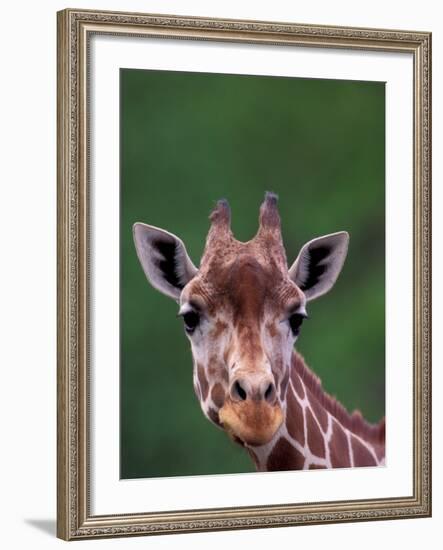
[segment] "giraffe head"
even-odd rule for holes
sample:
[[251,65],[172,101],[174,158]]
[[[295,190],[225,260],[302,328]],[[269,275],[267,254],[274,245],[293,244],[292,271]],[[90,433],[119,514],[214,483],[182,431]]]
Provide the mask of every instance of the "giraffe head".
[[195,267],[188,255],[184,244],[178,237],[161,229],[140,223],[134,224],[134,239],[139,260],[148,279],[156,289],[177,301],[185,332],[190,340],[194,362],[194,388],[205,415],[237,441],[249,446],[263,445],[271,440],[284,420],[286,408],[285,397],[290,373],[291,355],[303,321],[307,316],[307,302],[325,293],[334,285],[345,260],[349,237],[345,231],[313,239],[305,244],[289,270],[282,241],[276,194],[267,193],[260,210],[258,232],[251,241],[241,242],[235,239],[230,228],[230,210],[227,201],[219,201],[210,218],[211,224],[200,266]]

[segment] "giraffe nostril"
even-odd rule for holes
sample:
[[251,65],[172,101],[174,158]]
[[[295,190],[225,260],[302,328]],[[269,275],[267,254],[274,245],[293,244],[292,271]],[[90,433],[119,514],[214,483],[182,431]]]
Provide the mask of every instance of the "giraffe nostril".
[[242,386],[239,381],[236,381],[235,386],[236,391],[239,396],[241,400],[246,400],[247,396],[247,394],[245,390]]
[[265,400],[270,403],[271,403],[274,401],[276,393],[275,389],[275,385],[271,382],[266,389],[264,395]]
[[247,393],[245,389],[242,385],[240,380],[236,380],[232,386],[231,389],[231,396],[234,400],[241,401],[245,401],[247,398]]

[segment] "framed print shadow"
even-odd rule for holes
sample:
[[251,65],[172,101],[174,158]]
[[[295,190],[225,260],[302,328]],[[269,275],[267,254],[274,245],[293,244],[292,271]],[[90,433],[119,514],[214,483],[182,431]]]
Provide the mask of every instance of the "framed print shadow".
[[66,540],[86,538],[421,517],[431,515],[430,211],[431,191],[430,91],[431,33],[94,11],[69,9],[58,13],[58,536]]

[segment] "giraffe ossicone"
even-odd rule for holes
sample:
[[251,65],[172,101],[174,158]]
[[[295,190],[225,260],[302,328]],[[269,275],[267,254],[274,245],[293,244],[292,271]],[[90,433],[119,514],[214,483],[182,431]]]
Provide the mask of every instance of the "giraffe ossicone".
[[358,412],[350,414],[323,390],[320,381],[310,370],[294,347],[307,313],[307,303],[329,291],[337,280],[347,255],[349,235],[343,231],[313,239],[304,245],[292,265],[288,267],[282,236],[276,195],[268,192],[260,209],[258,232],[254,238],[246,242],[236,240],[230,228],[230,209],[226,200],[219,201],[210,217],[211,223],[200,265],[196,267],[189,257],[184,244],[178,237],[162,229],[141,223],[134,224],[133,231],[137,254],[147,278],[156,289],[177,301],[187,335],[190,341],[194,363],[193,386],[202,409],[207,418],[248,451],[259,471],[384,465],[385,455],[385,430],[384,419],[377,425],[368,424]]

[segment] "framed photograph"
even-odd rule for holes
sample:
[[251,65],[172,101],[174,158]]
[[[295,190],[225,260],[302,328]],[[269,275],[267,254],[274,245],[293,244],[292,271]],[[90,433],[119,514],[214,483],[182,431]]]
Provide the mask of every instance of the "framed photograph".
[[66,540],[87,538],[422,517],[431,515],[430,201],[431,197],[431,34],[426,32],[351,28],[68,9],[58,13],[58,536]]

